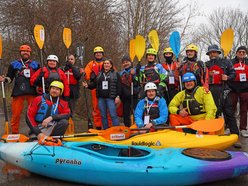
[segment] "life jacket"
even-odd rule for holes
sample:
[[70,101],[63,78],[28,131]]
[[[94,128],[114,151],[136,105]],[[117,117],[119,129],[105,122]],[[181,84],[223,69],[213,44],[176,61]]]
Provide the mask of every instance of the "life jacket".
[[150,120],[156,119],[156,118],[160,117],[159,108],[158,106],[160,98],[159,96],[156,96],[151,104],[150,105],[149,101],[147,97],[145,97],[145,106],[144,104],[145,109],[143,115],[143,119],[144,121],[144,116],[148,115],[150,116]]
[[50,107],[46,102],[46,100],[43,94],[42,99],[42,100],[39,108],[35,117],[35,121],[41,123],[42,123],[43,120],[48,117],[53,115],[58,114],[58,110],[59,98],[58,98],[56,103],[51,105]]
[[45,81],[45,86],[46,90],[49,90],[49,87],[51,83],[52,82],[56,80],[61,81],[60,76],[58,70],[60,69],[56,69],[54,72],[54,69],[47,68],[48,72],[48,76]]
[[94,72],[96,76],[97,76],[102,69],[103,63],[104,62],[100,62],[100,63],[94,61],[92,65],[92,72]]
[[224,74],[224,70],[219,66],[218,65],[214,65],[208,69],[209,77],[208,76],[209,80],[209,84],[221,84],[222,82],[222,74]]
[[155,65],[149,66],[151,65],[146,65],[144,69],[144,77],[143,75],[144,81],[145,83],[150,82],[154,82],[152,83],[159,84],[160,82],[160,75],[159,75],[157,67]]
[[196,62],[188,61],[184,63],[183,63],[180,70],[181,74],[182,75],[183,75],[188,72],[190,72],[195,73],[197,69],[199,69],[198,63]]
[[69,85],[77,85],[78,84],[78,80],[74,77],[72,69],[70,69],[66,71],[65,72],[68,82]]
[[121,76],[121,83],[126,86],[129,87],[131,87],[132,79],[132,75],[129,73],[122,73]]
[[241,81],[242,83],[242,80],[240,80],[240,77],[242,77],[241,74],[245,74],[246,78],[246,81],[248,81],[248,64],[244,63],[236,63],[234,64],[234,68],[236,72],[236,74],[235,81],[239,81],[239,82]]
[[203,104],[202,104],[198,102],[197,101],[194,96],[195,93],[199,87],[197,86],[190,94],[185,91],[185,97],[183,101],[183,108],[187,108],[188,113],[191,115],[196,115],[204,113],[206,113],[202,111],[203,107]]

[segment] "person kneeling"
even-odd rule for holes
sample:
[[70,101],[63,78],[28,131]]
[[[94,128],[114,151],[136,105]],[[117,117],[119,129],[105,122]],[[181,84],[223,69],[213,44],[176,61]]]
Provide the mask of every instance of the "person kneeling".
[[[183,125],[188,125],[192,123],[193,121],[204,120],[215,119],[217,108],[214,102],[212,95],[210,91],[205,91],[204,87],[198,86],[197,85],[196,80],[196,76],[192,73],[189,72],[184,74],[182,78],[182,82],[184,83],[185,90],[183,90],[176,94],[174,98],[171,101],[169,105],[170,119],[170,125],[174,126]],[[184,129],[184,132],[194,133],[197,131],[191,131],[191,129]],[[177,130],[182,131],[182,128]]]
[[138,102],[138,103],[135,110],[135,121],[138,128],[145,128],[149,129],[154,126],[158,125],[165,124],[167,120],[168,116],[168,110],[165,99],[164,98],[157,95],[157,88],[156,84],[150,82],[145,85],[144,90],[146,94],[146,97]]
[[44,94],[35,98],[28,108],[27,113],[26,121],[32,133],[36,135],[38,139],[40,144],[51,145],[61,145],[61,140],[54,140],[51,136],[61,136],[65,133],[68,126],[68,120],[71,114],[69,108],[68,103],[60,98],[64,90],[64,86],[62,82],[58,81],[53,81],[50,85],[48,94]]

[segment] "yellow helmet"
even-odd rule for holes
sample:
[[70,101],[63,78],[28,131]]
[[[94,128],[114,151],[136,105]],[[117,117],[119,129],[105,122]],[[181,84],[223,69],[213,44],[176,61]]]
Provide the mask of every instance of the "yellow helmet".
[[102,47],[98,46],[94,48],[94,53],[101,52],[103,53],[104,51]]
[[146,55],[150,54],[153,55],[157,56],[155,55],[157,55],[157,51],[155,49],[151,48],[149,48],[148,50],[147,48]]
[[191,50],[197,52],[198,52],[198,47],[196,45],[192,44],[191,44],[186,47],[186,51]]
[[172,49],[173,48],[167,47],[169,48],[165,48],[163,54],[167,53],[171,53],[174,54],[174,53]]
[[50,89],[52,87],[56,87],[61,89],[61,96],[64,90],[64,86],[62,82],[58,81],[53,81],[50,85]]

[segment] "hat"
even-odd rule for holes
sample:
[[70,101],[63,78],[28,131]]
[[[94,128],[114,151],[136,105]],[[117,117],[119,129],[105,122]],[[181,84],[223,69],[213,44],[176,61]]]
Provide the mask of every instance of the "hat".
[[122,58],[122,64],[124,61],[128,61],[131,62],[131,60],[129,56],[128,55],[124,55]]
[[248,52],[248,51],[246,47],[244,46],[240,46],[240,48],[239,46],[236,52],[236,53],[240,50],[245,50],[247,54]]
[[214,44],[215,45],[210,45],[208,48],[208,50],[206,54],[207,55],[209,55],[210,52],[215,51],[219,53],[220,55],[221,53],[221,51],[218,46]]

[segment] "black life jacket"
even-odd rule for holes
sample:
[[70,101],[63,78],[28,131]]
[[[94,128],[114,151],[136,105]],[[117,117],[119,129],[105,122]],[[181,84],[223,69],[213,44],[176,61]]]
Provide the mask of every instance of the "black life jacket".
[[152,64],[154,65],[146,65],[144,70],[144,74],[145,82],[154,82],[152,83],[159,84],[160,82],[160,76],[157,69],[156,65]]
[[[147,97],[145,99],[145,106],[144,104],[145,109],[143,115],[143,119],[144,121],[144,116],[147,115],[151,116],[150,117],[150,121],[159,117],[160,117],[159,109],[158,105],[160,98],[159,96],[156,96],[151,104],[150,102],[149,104],[149,101]],[[149,107],[150,109],[148,113],[148,111]]]

